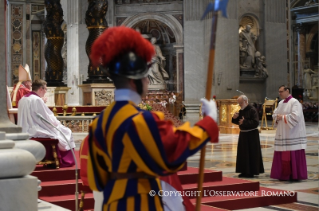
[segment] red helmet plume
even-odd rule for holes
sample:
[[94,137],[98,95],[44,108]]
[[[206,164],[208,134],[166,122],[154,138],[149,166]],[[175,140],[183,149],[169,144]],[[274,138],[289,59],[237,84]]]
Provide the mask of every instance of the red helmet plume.
[[115,59],[120,56],[131,51],[133,52],[147,62],[150,62],[155,52],[153,45],[149,41],[142,37],[140,33],[131,28],[120,26],[122,27],[112,27],[105,30],[102,35],[99,36],[92,45],[90,58],[93,65],[97,66],[101,64],[105,66],[107,65]]

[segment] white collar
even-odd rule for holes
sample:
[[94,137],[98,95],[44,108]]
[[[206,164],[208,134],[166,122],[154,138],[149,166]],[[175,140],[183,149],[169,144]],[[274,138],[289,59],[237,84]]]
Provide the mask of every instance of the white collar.
[[137,105],[142,102],[141,97],[137,92],[136,92],[132,90],[128,89],[116,89],[114,92],[115,97],[115,101],[131,101],[135,103]]

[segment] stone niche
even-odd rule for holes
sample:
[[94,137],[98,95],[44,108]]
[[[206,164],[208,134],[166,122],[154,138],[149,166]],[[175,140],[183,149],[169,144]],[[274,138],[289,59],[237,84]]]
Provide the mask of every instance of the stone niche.
[[268,73],[266,67],[266,58],[260,53],[259,48],[258,42],[259,36],[259,31],[260,29],[258,21],[254,16],[250,15],[244,15],[241,19],[239,26],[239,48],[240,56],[239,54],[240,68],[240,82],[262,82],[268,77]]

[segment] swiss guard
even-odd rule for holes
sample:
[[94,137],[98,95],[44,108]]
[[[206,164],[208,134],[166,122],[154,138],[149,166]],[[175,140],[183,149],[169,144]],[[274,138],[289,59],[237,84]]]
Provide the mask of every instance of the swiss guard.
[[194,127],[190,127],[190,123],[186,122],[181,127],[175,127],[171,121],[164,120],[164,114],[160,112],[152,112],[140,109],[137,105],[141,102],[141,98],[147,93],[149,81],[147,77],[151,59],[154,54],[154,48],[150,42],[142,37],[140,33],[130,28],[124,27],[113,27],[106,30],[93,44],[90,57],[95,66],[101,65],[107,68],[115,87],[115,101],[104,110],[90,125],[87,146],[82,146],[82,153],[87,150],[88,156],[82,155],[81,166],[87,165],[87,181],[92,190],[102,192],[103,196],[98,208],[104,211],[141,211],[148,210],[152,211],[169,210],[190,210],[177,198],[170,198],[176,202],[171,203],[170,199],[163,199],[158,193],[163,187],[170,190],[169,184],[160,181],[160,177],[173,174],[182,168],[187,158],[197,152],[209,142],[218,142],[217,110],[215,102],[202,99],[202,110],[205,115],[203,119],[196,123]]

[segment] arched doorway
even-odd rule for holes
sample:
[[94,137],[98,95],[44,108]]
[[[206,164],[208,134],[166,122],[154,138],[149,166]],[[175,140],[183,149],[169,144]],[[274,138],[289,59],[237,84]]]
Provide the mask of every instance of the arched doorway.
[[182,26],[174,16],[166,14],[158,14],[149,13],[145,14],[138,14],[128,18],[124,21],[121,25],[137,29],[138,28],[142,34],[147,35],[146,38],[149,39],[154,36],[157,40],[156,44],[160,46],[162,52],[166,59],[165,69],[169,74],[169,79],[167,82],[167,89],[171,91],[179,92],[183,91],[183,30]]

